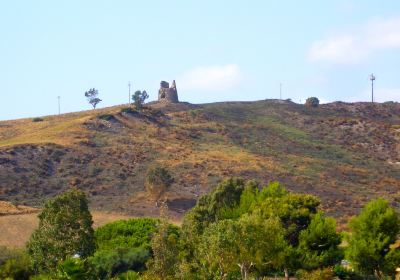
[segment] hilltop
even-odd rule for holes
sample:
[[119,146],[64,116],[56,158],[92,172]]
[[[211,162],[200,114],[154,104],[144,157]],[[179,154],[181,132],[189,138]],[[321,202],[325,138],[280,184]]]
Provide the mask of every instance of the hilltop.
[[379,196],[387,198],[395,205],[400,201],[400,104],[391,102],[382,104],[337,102],[310,108],[289,101],[266,100],[253,102],[229,102],[195,105],[186,103],[170,104],[150,103],[141,114],[122,106],[47,117],[38,120],[26,119],[0,122],[0,199],[30,206],[40,206],[44,199],[51,197],[70,187],[78,187],[88,194],[92,209],[117,212],[137,216],[158,214],[158,209],[148,198],[143,186],[145,171],[154,163],[160,164],[170,169],[176,180],[166,195],[170,211],[177,217],[193,206],[198,198],[223,178],[230,176],[238,176],[248,179],[256,179],[264,183],[277,180],[290,190],[318,195],[323,200],[323,208],[333,216],[343,219],[358,212],[361,206],[372,198]]

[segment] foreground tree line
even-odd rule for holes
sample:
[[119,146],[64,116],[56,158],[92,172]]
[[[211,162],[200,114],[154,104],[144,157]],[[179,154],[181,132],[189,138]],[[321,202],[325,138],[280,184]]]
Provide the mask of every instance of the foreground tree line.
[[[319,208],[320,200],[315,196],[288,192],[277,182],[262,187],[256,182],[232,178],[222,182],[210,193],[200,198],[196,206],[187,213],[180,227],[170,224],[167,219],[165,205],[161,206],[163,214],[160,219],[141,218],[114,222],[93,230],[93,223],[84,192],[74,189],[46,202],[40,216],[39,226],[30,238],[25,250],[15,251],[5,249],[0,251],[0,279],[207,279],[260,279],[267,277],[283,276],[287,278],[292,274],[300,279],[332,279],[336,277],[343,279],[390,279],[394,276],[396,267],[400,264],[400,251],[397,240],[400,228],[400,218],[386,200],[378,199],[367,204],[358,216],[354,217],[349,223],[350,233],[337,233],[335,219],[326,216]],[[344,266],[342,259],[349,260],[350,266]]]

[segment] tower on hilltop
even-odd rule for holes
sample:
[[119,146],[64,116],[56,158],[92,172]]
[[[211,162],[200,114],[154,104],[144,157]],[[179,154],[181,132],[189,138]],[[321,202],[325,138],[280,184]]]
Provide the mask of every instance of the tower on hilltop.
[[160,87],[158,96],[158,100],[159,102],[174,103],[179,103],[177,89],[175,80],[173,80],[171,87],[170,87],[168,82],[164,81],[161,81],[160,83]]

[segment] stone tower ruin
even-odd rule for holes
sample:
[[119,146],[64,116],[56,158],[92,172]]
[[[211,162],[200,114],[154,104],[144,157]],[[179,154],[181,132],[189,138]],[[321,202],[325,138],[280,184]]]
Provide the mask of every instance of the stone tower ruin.
[[170,87],[168,82],[164,81],[161,81],[160,83],[160,87],[158,96],[158,100],[159,102],[174,103],[179,103],[178,96],[175,79],[173,81],[171,87]]

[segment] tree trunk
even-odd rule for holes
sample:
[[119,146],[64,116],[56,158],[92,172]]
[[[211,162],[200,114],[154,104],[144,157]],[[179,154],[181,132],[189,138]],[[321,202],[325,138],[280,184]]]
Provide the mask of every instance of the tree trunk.
[[375,273],[378,279],[385,279],[385,277],[383,273],[378,269],[375,271]]
[[249,267],[245,264],[241,264],[239,265],[241,272],[241,276],[242,280],[247,280],[249,269]]
[[289,278],[289,272],[287,268],[284,268],[285,280],[289,280],[290,276]]

